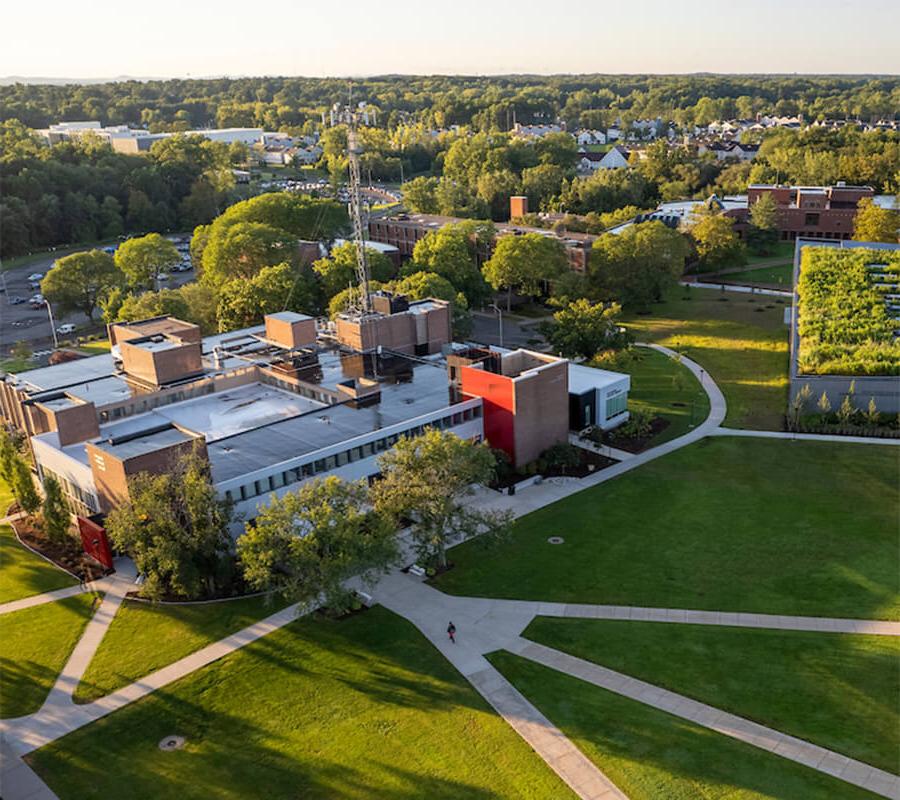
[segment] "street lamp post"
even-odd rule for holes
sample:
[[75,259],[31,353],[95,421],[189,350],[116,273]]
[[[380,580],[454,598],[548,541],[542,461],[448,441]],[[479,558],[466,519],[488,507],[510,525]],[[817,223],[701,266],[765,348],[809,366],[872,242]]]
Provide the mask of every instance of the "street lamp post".
[[51,327],[51,332],[53,340],[55,350],[59,347],[58,340],[55,324],[53,316],[50,302],[45,299],[45,303],[48,313],[48,315]]
[[495,303],[492,303],[491,306],[496,312],[498,316],[499,326],[499,345],[502,349],[503,345],[503,313],[499,306]]

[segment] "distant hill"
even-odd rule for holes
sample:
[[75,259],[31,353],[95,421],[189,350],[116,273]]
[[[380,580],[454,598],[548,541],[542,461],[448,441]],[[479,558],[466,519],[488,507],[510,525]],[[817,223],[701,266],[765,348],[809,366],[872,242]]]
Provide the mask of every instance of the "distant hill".
[[17,83],[26,84],[51,85],[70,85],[75,84],[84,85],[131,81],[137,81],[142,82],[156,80],[166,80],[161,78],[140,76],[126,76],[122,76],[95,78],[69,78],[22,76],[10,76],[0,77],[0,85],[12,85]]

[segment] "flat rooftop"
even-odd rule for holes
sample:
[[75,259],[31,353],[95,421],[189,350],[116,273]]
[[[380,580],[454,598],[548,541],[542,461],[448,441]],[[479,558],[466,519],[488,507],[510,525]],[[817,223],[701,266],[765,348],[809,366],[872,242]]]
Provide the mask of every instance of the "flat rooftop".
[[568,367],[568,386],[570,394],[582,394],[592,389],[603,388],[622,382],[628,381],[629,376],[625,374],[576,364],[569,362]]

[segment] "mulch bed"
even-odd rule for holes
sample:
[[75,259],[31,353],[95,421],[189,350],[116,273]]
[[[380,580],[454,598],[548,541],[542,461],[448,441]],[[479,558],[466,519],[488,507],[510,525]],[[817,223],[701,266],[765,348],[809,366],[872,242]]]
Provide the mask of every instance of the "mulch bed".
[[670,421],[661,417],[655,417],[651,422],[651,430],[649,435],[643,437],[607,439],[605,443],[612,447],[631,453],[639,453],[650,445],[655,437],[669,426]]
[[543,478],[558,477],[566,477],[583,478],[600,470],[619,462],[613,459],[599,454],[587,449],[578,447],[578,451],[581,461],[579,465],[575,467],[567,468],[564,472],[557,469],[547,469],[541,473]]
[[46,537],[43,531],[36,527],[31,517],[26,517],[13,521],[13,526],[21,541],[25,543],[58,566],[76,575],[80,578],[88,581],[101,577],[104,573],[103,568],[87,556],[83,551],[78,541],[71,537],[66,541],[62,543],[53,542]]

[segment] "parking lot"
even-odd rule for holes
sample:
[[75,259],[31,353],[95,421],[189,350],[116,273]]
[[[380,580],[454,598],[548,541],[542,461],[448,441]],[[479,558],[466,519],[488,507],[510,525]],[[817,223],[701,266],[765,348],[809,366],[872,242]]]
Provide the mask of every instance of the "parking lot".
[[[0,356],[6,357],[17,342],[25,342],[34,352],[52,347],[53,341],[49,314],[46,306],[34,307],[27,301],[41,290],[30,285],[29,276],[36,273],[45,274],[52,268],[57,256],[53,254],[48,254],[24,265],[0,272]],[[104,327],[99,308],[95,313],[94,324],[90,324],[86,316],[80,313],[60,314],[56,308],[51,308],[56,328],[66,324],[75,324],[75,333],[69,335],[75,337],[103,331]],[[167,280],[159,283],[161,288],[179,286],[194,280],[196,274],[192,271],[176,272],[168,276]],[[188,234],[174,235],[167,237],[173,240],[189,236]],[[26,302],[13,304],[16,297],[21,298]]]

